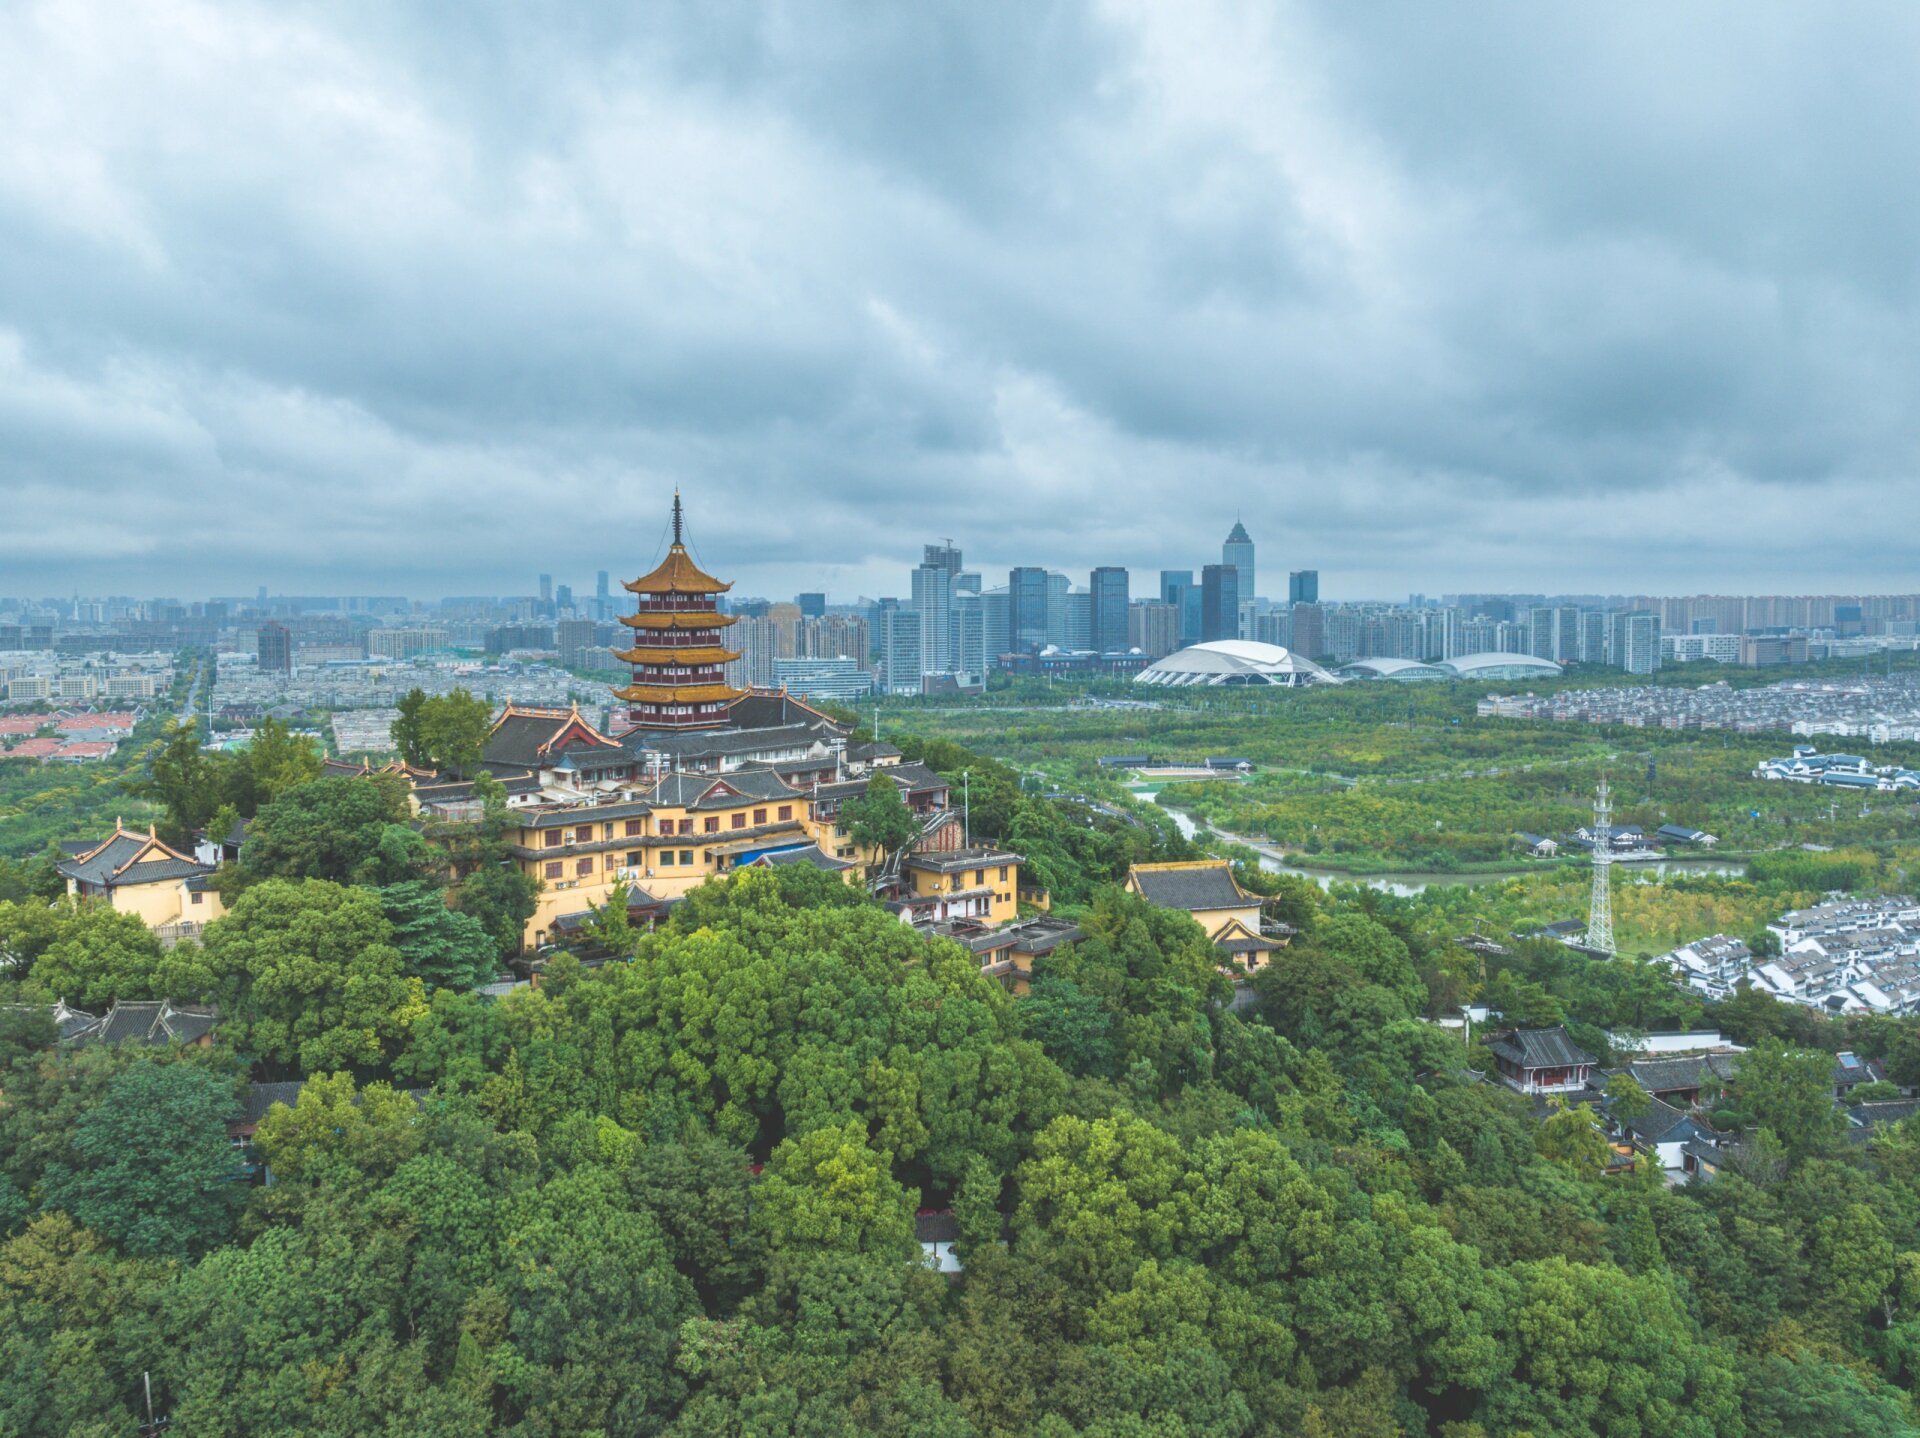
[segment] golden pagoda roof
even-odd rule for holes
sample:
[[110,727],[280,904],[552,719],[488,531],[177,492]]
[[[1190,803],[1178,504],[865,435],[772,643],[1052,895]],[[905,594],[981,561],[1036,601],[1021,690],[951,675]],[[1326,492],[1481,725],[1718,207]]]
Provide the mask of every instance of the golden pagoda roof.
[[719,645],[679,647],[637,647],[626,650],[614,649],[613,657],[627,664],[660,666],[677,664],[696,665],[719,665],[729,663],[741,657],[740,652],[727,650]]
[[613,691],[615,698],[631,703],[690,704],[713,702],[731,703],[744,696],[745,691],[726,684],[676,685],[633,684]]
[[618,616],[621,622],[634,629],[695,631],[723,629],[738,623],[738,616],[722,614],[711,611],[642,611],[636,614]]
[[625,590],[637,594],[661,594],[665,593],[715,595],[731,589],[732,585],[706,574],[695,565],[683,544],[676,542],[670,547],[666,557],[658,567],[647,575],[624,584]]

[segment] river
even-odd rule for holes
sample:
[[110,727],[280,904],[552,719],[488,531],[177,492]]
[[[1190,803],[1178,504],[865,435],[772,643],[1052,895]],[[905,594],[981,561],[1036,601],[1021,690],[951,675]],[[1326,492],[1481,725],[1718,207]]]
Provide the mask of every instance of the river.
[[[1325,889],[1335,882],[1355,883],[1406,898],[1434,886],[1481,885],[1541,872],[1541,866],[1468,873],[1412,871],[1359,874],[1311,868],[1288,862],[1285,854],[1256,840],[1215,830],[1223,840],[1247,845],[1259,854],[1262,869],[1308,879]],[[1747,872],[1745,864],[1709,858],[1692,858],[1620,863],[1616,865],[1624,876],[1684,874],[1712,874],[1737,877]],[[1185,837],[1192,839],[1199,827],[1187,811],[1162,805]],[[1159,790],[1142,790],[1133,796],[1143,801],[1159,804]]]

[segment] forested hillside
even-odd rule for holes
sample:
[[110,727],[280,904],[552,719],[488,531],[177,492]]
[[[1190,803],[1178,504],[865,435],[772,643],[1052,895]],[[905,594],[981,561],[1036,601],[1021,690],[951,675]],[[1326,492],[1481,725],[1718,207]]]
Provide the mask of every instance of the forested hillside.
[[[1118,893],[1111,880],[1142,835],[1098,832],[949,745],[920,753],[973,774],[976,832],[1034,847],[1086,937],[1036,964],[1031,993],[1010,996],[957,943],[924,939],[836,878],[797,868],[712,882],[602,968],[559,958],[535,987],[492,998],[470,991],[496,955],[481,894],[423,907],[436,862],[367,781],[321,781],[261,807],[265,837],[204,945],[163,951],[133,924],[27,894],[0,909],[13,1003],[0,1016],[0,1432],[67,1437],[134,1433],[150,1375],[155,1413],[190,1435],[1041,1435],[1045,1438],[1249,1438],[1253,1435],[1875,1435],[1914,1432],[1908,1391],[1920,1360],[1920,1141],[1897,1124],[1850,1144],[1826,1088],[1835,1047],[1874,1053],[1900,1082],[1920,1081],[1914,1020],[1847,1029],[1761,1002],[1708,1011],[1635,959],[1594,966],[1553,945],[1523,945],[1491,965],[1448,942],[1455,915],[1278,880],[1273,902],[1301,932],[1241,1007],[1196,924]],[[1626,1173],[1584,1109],[1540,1116],[1494,1081],[1488,1050],[1422,1018],[1475,995],[1603,1045],[1607,1030],[1703,1020],[1757,1045],[1726,1108],[1748,1156],[1711,1183],[1669,1189],[1644,1165]],[[214,999],[224,1015],[213,1048],[58,1043],[44,1003]],[[229,1143],[250,1081],[302,1082],[295,1103],[265,1109],[249,1149]],[[950,1210],[962,1274],[923,1265],[915,1214]],[[372,796],[358,828],[339,821],[340,783]]]

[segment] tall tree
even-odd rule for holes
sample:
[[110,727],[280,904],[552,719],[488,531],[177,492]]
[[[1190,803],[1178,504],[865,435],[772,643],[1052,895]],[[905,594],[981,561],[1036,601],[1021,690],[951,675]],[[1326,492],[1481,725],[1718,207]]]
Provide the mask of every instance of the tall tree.
[[410,815],[405,787],[395,776],[371,777],[329,777],[298,785],[261,809],[251,824],[241,855],[241,865],[251,876],[325,880],[340,883],[356,881],[363,868],[376,861],[385,827],[404,824]]
[[187,843],[194,831],[202,829],[225,800],[226,781],[222,761],[204,751],[195,719],[170,722],[146,777],[129,785],[133,792],[162,804],[166,809],[165,836],[170,843]]
[[418,711],[419,744],[431,766],[466,777],[477,770],[492,720],[491,705],[462,688],[424,700]]
[[497,944],[477,917],[448,908],[444,891],[434,884],[413,881],[380,887],[381,905],[393,929],[394,941],[402,956],[404,973],[422,980],[431,989],[448,988],[466,992],[491,979],[497,969]]
[[913,817],[901,797],[899,786],[883,771],[877,770],[869,779],[865,793],[845,804],[842,813],[847,832],[859,847],[890,853],[902,847],[913,835],[915,828]]
[[390,727],[391,741],[404,763],[413,767],[426,767],[430,762],[425,736],[423,713],[428,697],[422,688],[414,687],[397,702],[398,716]]
[[427,1010],[422,980],[408,977],[377,892],[318,881],[267,880],[250,887],[227,916],[207,926],[203,955],[186,957],[174,987],[184,987],[196,973],[227,1016],[225,1027],[241,1051],[282,1070],[379,1069],[395,1054],[412,1021]]
[[225,1240],[246,1195],[241,1168],[224,1126],[240,1112],[234,1080],[190,1063],[143,1060],[132,1064],[109,1083],[104,1101],[85,1114],[73,1128],[70,1157],[49,1166],[41,1187],[44,1207],[65,1211],[135,1256],[189,1259]]

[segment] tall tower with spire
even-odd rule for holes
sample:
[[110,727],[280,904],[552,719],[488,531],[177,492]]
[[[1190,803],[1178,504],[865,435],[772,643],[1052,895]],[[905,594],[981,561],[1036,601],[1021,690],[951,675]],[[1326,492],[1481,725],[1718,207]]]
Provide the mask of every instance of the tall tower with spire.
[[637,597],[635,612],[620,618],[633,631],[631,648],[614,650],[615,659],[632,666],[631,683],[614,691],[614,697],[629,704],[629,720],[637,729],[669,732],[717,726],[726,723],[730,706],[745,694],[725,681],[724,666],[741,656],[723,646],[720,634],[737,619],[718,613],[717,598],[732,587],[704,573],[693,562],[684,545],[682,503],[676,489],[672,511],[672,543],[664,560],[654,571],[622,586]]
[[1593,880],[1586,948],[1610,955],[1616,952],[1611,918],[1610,897],[1610,871],[1612,859],[1612,842],[1610,789],[1603,775],[1597,786],[1594,811]]
[[1222,564],[1235,568],[1238,578],[1238,600],[1243,603],[1255,599],[1255,546],[1242,522],[1237,518],[1222,548]]

